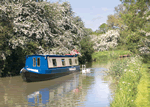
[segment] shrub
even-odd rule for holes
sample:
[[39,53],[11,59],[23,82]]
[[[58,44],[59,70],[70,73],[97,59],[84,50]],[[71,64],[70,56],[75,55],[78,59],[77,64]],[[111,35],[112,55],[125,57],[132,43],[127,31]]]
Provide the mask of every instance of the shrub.
[[86,36],[86,37],[82,39],[80,43],[81,47],[81,52],[82,56],[78,58],[80,59],[79,60],[80,64],[84,64],[83,63],[92,61],[92,54],[94,51],[93,46],[93,42],[90,41],[90,37]]

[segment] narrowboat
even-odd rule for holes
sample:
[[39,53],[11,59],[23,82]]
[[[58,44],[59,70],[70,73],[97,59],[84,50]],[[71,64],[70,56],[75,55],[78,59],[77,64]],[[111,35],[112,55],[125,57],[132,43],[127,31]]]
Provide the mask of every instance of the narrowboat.
[[31,81],[36,81],[47,80],[53,78],[54,78],[75,72],[80,71],[80,68],[77,55],[28,55],[27,54],[26,59],[25,67],[21,69],[20,73],[24,81],[30,82]]

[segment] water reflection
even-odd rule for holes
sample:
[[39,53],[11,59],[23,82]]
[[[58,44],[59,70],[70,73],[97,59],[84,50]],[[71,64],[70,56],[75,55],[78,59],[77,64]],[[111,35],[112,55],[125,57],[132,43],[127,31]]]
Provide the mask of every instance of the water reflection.
[[74,77],[57,86],[55,87],[48,87],[40,90],[28,95],[27,97],[28,99],[28,103],[29,101],[30,105],[35,105],[37,106],[42,105],[46,105],[48,104],[50,106],[54,105],[56,106],[59,101],[60,104],[60,100],[63,98],[64,101],[59,105],[63,105],[63,102],[65,105],[64,98],[65,100],[65,95],[71,91],[73,91],[73,93],[75,93],[79,92],[79,79],[80,81],[79,76],[79,74],[77,73],[78,74],[73,74]]
[[107,70],[104,67],[97,64],[93,64],[95,65],[86,66],[91,69],[91,73],[88,74],[76,73],[68,75],[58,78],[46,81],[34,82],[29,83],[23,82],[21,77],[19,76],[16,77],[0,78],[0,107],[29,107],[33,106],[38,107],[88,107],[94,106],[95,107],[104,107],[109,106],[109,99],[110,91],[108,85],[109,87],[109,83],[107,80],[103,80],[103,75],[102,71]]

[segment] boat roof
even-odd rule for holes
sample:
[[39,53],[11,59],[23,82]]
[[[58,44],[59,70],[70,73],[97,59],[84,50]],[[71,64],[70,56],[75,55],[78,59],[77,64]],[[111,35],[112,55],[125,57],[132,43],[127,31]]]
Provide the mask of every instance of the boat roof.
[[34,55],[27,55],[26,57],[38,56],[45,57],[77,57],[77,55],[46,55],[40,54],[36,54]]

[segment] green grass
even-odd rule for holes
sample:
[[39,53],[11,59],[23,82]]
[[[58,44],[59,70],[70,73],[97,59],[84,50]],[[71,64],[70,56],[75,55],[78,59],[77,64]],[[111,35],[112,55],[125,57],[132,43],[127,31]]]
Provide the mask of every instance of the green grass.
[[136,100],[135,101],[136,107],[150,107],[150,72],[149,74],[147,67],[148,69],[147,65],[144,65],[141,70],[142,70],[142,78],[141,78],[137,88],[138,92],[136,96]]
[[139,65],[137,60],[136,62],[135,59],[130,60],[132,61],[126,62],[128,63],[126,69],[123,69],[124,73],[122,73],[122,75],[120,77],[119,83],[118,83],[114,98],[113,102],[111,103],[111,107],[135,107],[135,103],[134,102],[136,98],[137,90],[137,86],[139,82],[141,75],[140,71],[139,73],[140,67],[140,63]]
[[149,104],[150,96],[150,76],[149,74],[147,65],[142,63],[141,58],[139,57],[134,57],[123,60],[119,60],[112,65],[109,70],[108,72],[107,70],[107,75],[114,77],[119,77],[119,79],[113,80],[118,82],[117,87],[114,94],[112,102],[110,104],[111,107],[150,107],[150,102]]
[[104,51],[96,52],[92,54],[92,58],[93,60],[96,59],[96,61],[102,61],[106,60],[115,59],[119,58],[119,56],[124,55],[128,55],[133,53],[128,50],[115,50],[113,51]]
[[[126,59],[121,60],[123,59],[119,60],[115,61],[117,60],[113,61],[113,62],[111,66],[110,67],[108,73],[106,70],[107,74],[107,75],[111,75],[113,78],[117,78],[122,76],[124,72],[124,70],[128,67],[128,63],[129,59],[126,58]],[[111,72],[110,73],[110,71],[111,71]]]

